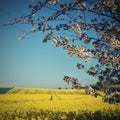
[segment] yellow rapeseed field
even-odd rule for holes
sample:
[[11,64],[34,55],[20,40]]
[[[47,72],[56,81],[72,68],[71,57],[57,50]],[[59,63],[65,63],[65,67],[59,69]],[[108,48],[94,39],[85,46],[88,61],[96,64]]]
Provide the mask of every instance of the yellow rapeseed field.
[[[90,112],[91,114],[97,112],[95,111],[99,111],[103,112],[111,110],[120,112],[120,104],[113,104],[105,103],[102,101],[102,97],[98,97],[96,98],[92,96],[84,94],[84,90],[68,90],[48,89],[43,89],[19,88],[13,88],[15,89],[11,89],[7,94],[1,94],[0,97],[0,120],[25,120],[23,119],[32,120],[51,120],[52,118],[44,117],[46,116],[42,117],[45,112],[45,111],[49,111],[49,113],[45,113],[47,114],[60,113],[64,113],[67,114],[71,112],[77,114],[78,114],[83,111]],[[69,120],[64,114],[59,114],[63,117],[60,118],[60,120],[64,119]],[[42,109],[44,112],[44,113],[40,112]],[[51,110],[52,113],[50,113]],[[29,116],[31,115],[32,117]],[[39,116],[38,114],[39,112]]]

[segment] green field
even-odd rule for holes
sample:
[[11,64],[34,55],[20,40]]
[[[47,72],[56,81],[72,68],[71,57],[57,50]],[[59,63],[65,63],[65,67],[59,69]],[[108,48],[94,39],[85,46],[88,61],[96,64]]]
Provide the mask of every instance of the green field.
[[13,88],[0,88],[0,94],[5,94],[6,93],[11,89]]
[[120,104],[112,104],[104,103],[101,96],[100,98],[100,96],[96,98],[92,96],[88,95],[86,95],[83,89],[81,90],[58,89],[50,89],[30,88],[12,88],[5,94],[0,94],[0,120],[119,120],[120,116]]

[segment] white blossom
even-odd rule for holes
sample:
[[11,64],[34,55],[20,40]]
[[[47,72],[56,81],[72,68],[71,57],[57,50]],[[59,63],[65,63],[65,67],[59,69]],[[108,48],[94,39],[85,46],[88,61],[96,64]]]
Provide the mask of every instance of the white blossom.
[[47,3],[54,5],[55,5],[60,1],[58,0],[49,0],[49,2]]
[[53,44],[57,45],[58,43],[59,42],[55,39],[53,39],[52,41],[52,45]]
[[56,38],[58,41],[60,39],[60,35],[57,35]]
[[36,28],[32,28],[31,31],[34,32],[36,31]]

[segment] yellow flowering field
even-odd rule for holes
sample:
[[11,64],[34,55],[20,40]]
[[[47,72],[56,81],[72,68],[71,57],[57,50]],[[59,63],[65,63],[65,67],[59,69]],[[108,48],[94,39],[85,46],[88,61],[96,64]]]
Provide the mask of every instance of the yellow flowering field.
[[[88,116],[89,116],[93,117],[90,119],[94,119],[95,115],[100,114],[104,116],[109,116],[113,117],[117,119],[120,112],[120,104],[113,104],[105,103],[102,101],[102,97],[98,97],[96,98],[92,96],[84,94],[84,90],[67,90],[49,89],[45,89],[19,88],[15,88],[10,90],[7,94],[1,94],[0,97],[0,120],[55,120],[78,120],[83,117],[84,119],[88,119],[89,120]],[[76,118],[78,117],[79,119]]]

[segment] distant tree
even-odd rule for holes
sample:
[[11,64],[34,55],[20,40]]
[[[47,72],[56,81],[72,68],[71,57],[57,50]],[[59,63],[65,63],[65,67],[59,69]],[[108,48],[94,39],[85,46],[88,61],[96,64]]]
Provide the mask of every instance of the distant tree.
[[63,89],[60,87],[58,87],[58,89]]
[[[29,7],[31,11],[28,15],[24,15],[18,18],[17,18],[9,24],[6,25],[11,25],[19,23],[23,23],[28,24],[31,26],[31,30],[26,33],[24,33],[22,37],[19,38],[20,40],[26,38],[29,34],[34,33],[38,31],[42,31],[45,35],[43,42],[46,43],[50,41],[57,47],[61,47],[67,51],[69,56],[75,55],[79,58],[86,62],[91,61],[89,60],[94,59],[98,60],[98,64],[95,65],[90,67],[89,69],[84,66],[84,61],[82,64],[80,63],[77,64],[77,68],[80,69],[86,70],[86,73],[93,76],[97,77],[100,81],[100,82],[113,80],[115,79],[120,80],[120,8],[120,1],[118,0],[70,0],[66,1],[60,0],[34,0]],[[67,76],[65,76],[63,81],[69,82],[67,83],[71,82],[74,88],[76,83],[78,84],[78,80]],[[41,16],[42,14],[41,13],[44,8],[47,11],[45,12],[50,11],[50,14]],[[75,84],[73,83],[76,82]]]

